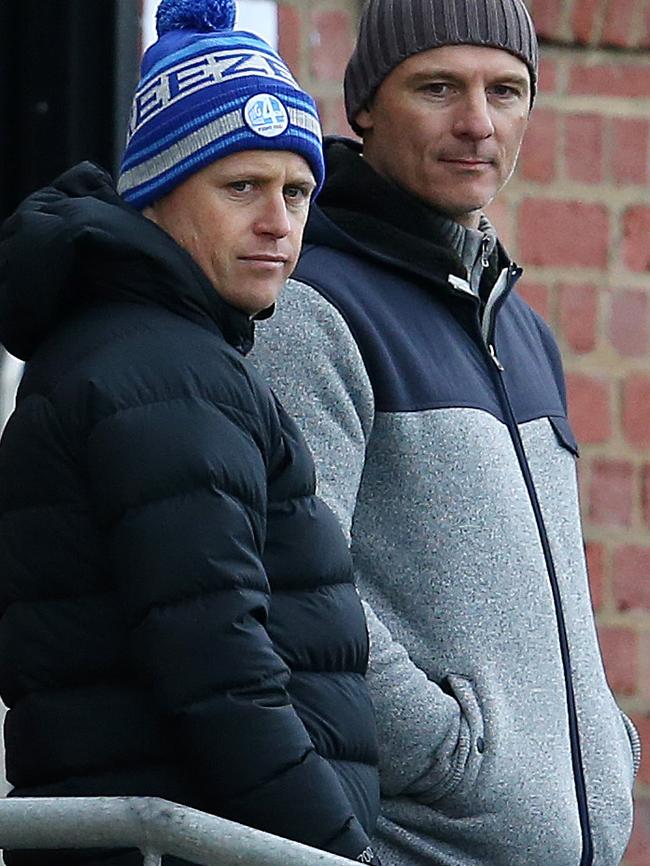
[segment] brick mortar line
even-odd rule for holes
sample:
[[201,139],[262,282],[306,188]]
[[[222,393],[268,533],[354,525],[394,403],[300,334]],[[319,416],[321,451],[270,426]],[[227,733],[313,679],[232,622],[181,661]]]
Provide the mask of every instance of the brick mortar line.
[[577,200],[579,204],[595,204],[606,205],[609,211],[621,216],[623,209],[640,206],[650,210],[649,192],[650,182],[646,185],[630,184],[623,186],[611,182],[587,184],[576,181],[556,180],[547,183],[528,181],[516,173],[507,187],[507,203],[511,206],[518,206],[528,200],[559,202],[573,202]]
[[592,30],[592,36],[594,37],[594,41],[599,45],[602,38],[605,27],[606,18],[609,5],[601,2],[597,8],[593,20],[595,26]]
[[[534,265],[526,262],[521,255],[515,255],[514,259],[524,267],[524,275],[523,280],[547,281],[551,280],[555,283],[566,283],[570,274],[572,278],[571,281],[598,284],[609,277],[609,271],[586,267],[577,265],[553,266]],[[645,277],[650,288],[650,273]],[[601,288],[606,289],[611,288],[602,284]],[[646,284],[640,287],[646,289]]]
[[[613,268],[603,271],[598,271],[573,265],[560,268],[553,268],[545,266],[527,264],[523,261],[524,273],[522,280],[524,286],[527,281],[542,282],[549,285],[550,289],[557,289],[560,283],[564,285],[581,285],[586,282],[607,293],[616,296],[623,290],[650,291],[650,273],[644,273],[634,272]],[[633,358],[643,356],[620,356]],[[590,353],[575,353],[580,355]]]
[[[642,34],[646,28],[645,18],[647,10],[645,4],[637,3],[633,10],[631,22],[630,32],[634,34]],[[636,48],[641,50],[643,46],[637,45]],[[649,46],[645,46],[645,50],[648,50]]]
[[[571,347],[567,345],[568,352],[565,365],[568,372],[585,374],[589,375],[602,371],[603,363],[610,370],[613,363],[616,367],[616,373],[626,377],[640,372],[650,377],[648,366],[648,353],[634,357],[627,357],[618,355],[612,346],[602,346],[589,352],[576,353]],[[618,380],[614,379],[612,384],[616,384]]]
[[[587,513],[588,507],[584,500],[581,504],[581,511],[584,533],[591,539],[591,543],[597,543],[607,545],[611,551],[612,555],[619,549],[630,547],[648,548],[648,530],[623,528],[620,537],[606,531],[613,527],[604,527],[593,524]],[[617,607],[613,602],[604,607],[608,610],[613,610]],[[646,611],[639,616],[650,619],[650,611]],[[612,569],[608,569],[607,573],[612,575]]]
[[[602,335],[604,345],[599,346],[589,351],[576,351],[560,332],[560,340],[563,344],[566,356],[566,367],[569,372],[588,375],[602,372],[604,364],[608,369],[616,368],[612,371],[622,378],[641,373],[648,377],[648,352],[634,356],[624,356],[619,354],[609,340],[608,335]],[[612,383],[617,385],[618,379],[614,379]],[[556,322],[550,322],[552,327],[556,326]]]
[[614,527],[610,526],[604,527],[593,523],[585,512],[586,506],[581,504],[581,510],[583,519],[585,538],[587,542],[610,545],[612,554],[615,548],[630,547],[642,547],[647,549],[650,545],[648,539],[648,531],[641,528],[633,529],[626,527]]
[[279,0],[278,5],[285,6],[290,6],[296,9],[305,16],[309,16],[313,11],[344,11],[351,14],[351,18],[355,24],[358,19],[358,14],[356,8],[356,4],[350,2],[350,0]]
[[[634,695],[619,695],[622,709],[626,712],[638,713],[644,715],[648,714],[648,708],[650,704],[646,695],[638,693]],[[650,782],[646,784],[650,785]]]
[[[598,612],[596,615],[597,626],[600,636],[604,630],[619,630],[633,635],[638,645],[640,651],[642,647],[650,633],[641,631],[634,627],[619,623],[606,621],[604,617]],[[650,710],[650,701],[644,692],[636,691],[632,693],[627,692],[623,693],[619,692],[627,699],[635,702],[635,711],[645,714]],[[642,653],[638,650],[635,657],[638,662],[642,662]],[[639,682],[643,678],[640,676],[643,672],[639,663],[637,671]]]
[[[615,443],[612,438],[602,443],[578,442],[582,461],[592,464],[602,461],[615,462],[623,462],[631,465],[632,470],[643,470],[649,465],[650,457],[650,449],[639,449],[624,439]],[[650,539],[648,528],[643,520],[632,526],[611,526],[610,529],[627,533],[640,533],[639,541],[643,543],[645,547],[650,547]],[[601,532],[608,527],[599,526]],[[599,529],[598,524],[594,524],[593,529]],[[584,473],[584,469],[579,470]],[[586,514],[584,519],[588,519]]]
[[606,118],[641,119],[647,120],[650,109],[650,98],[633,96],[618,96],[595,94],[571,94],[559,92],[543,92],[540,96],[533,109],[533,114],[537,107],[547,109],[561,110],[562,114],[584,113],[597,114]]
[[[632,355],[622,355],[610,334],[610,305],[606,302],[620,299],[622,294],[607,286],[593,285],[596,295],[596,317],[594,333],[596,344],[591,348],[576,348],[564,331],[564,320],[554,321],[550,324],[559,331],[558,337],[563,349],[563,353],[572,372],[581,373],[593,366],[599,370],[604,366],[622,376],[629,375],[640,370],[647,370],[648,350]],[[574,288],[571,282],[563,281],[563,286],[570,290]]]
[[561,36],[563,42],[568,41],[573,34],[572,18],[573,12],[573,5],[570,3],[563,2],[558,24],[558,30]]
[[[301,86],[309,92],[315,97],[322,98],[335,98],[343,101],[343,94],[341,90],[340,82],[336,82],[324,81],[316,79],[310,74],[306,76],[302,76],[301,82]],[[650,115],[650,102],[648,112]]]
[[584,44],[574,41],[568,42],[540,37],[540,56],[561,59],[581,58],[588,65],[597,65],[609,62],[620,64],[623,59],[630,65],[650,65],[650,46],[623,46]]
[[[641,621],[642,618],[648,619],[647,614],[621,611],[614,610],[606,612],[602,610],[596,611],[597,617],[598,625],[607,628],[618,628],[633,631],[640,635],[650,635],[650,623]],[[642,696],[647,699],[650,705],[650,696]]]

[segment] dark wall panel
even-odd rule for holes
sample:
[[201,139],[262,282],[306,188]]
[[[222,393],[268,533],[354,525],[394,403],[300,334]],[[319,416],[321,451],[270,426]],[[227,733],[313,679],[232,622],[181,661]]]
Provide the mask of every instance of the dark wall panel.
[[120,149],[129,92],[124,78],[135,80],[139,37],[139,0],[0,0],[0,218],[6,216],[25,195],[80,160],[89,158],[113,170]]

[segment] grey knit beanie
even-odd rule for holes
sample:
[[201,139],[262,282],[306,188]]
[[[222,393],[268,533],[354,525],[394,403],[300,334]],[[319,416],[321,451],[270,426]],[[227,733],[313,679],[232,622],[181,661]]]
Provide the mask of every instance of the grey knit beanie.
[[356,46],[346,69],[344,86],[347,117],[353,129],[360,132],[355,122],[356,115],[364,107],[386,76],[400,63],[411,55],[444,45],[467,44],[501,48],[521,59],[529,68],[531,83],[531,106],[536,92],[538,64],[538,46],[534,26],[523,0],[367,0],[361,18]]

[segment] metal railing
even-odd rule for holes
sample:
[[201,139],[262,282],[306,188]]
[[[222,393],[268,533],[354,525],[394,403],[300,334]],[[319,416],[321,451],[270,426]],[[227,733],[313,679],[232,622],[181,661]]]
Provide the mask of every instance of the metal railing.
[[0,849],[136,848],[142,853],[144,866],[160,866],[162,855],[172,855],[202,866],[350,866],[350,860],[158,798],[116,797],[90,798],[21,798],[0,800]]
[[22,363],[12,356],[0,345],[0,433],[9,415],[13,411],[15,400],[15,394],[22,372],[23,367]]

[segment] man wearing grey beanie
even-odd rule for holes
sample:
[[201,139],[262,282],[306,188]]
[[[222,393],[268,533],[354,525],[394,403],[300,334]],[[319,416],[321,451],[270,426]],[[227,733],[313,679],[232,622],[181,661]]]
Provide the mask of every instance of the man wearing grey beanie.
[[358,39],[345,76],[347,117],[363,142],[331,138],[326,147],[328,179],[309,220],[302,257],[273,320],[258,341],[255,360],[303,428],[316,459],[319,488],[348,533],[371,636],[369,681],[378,716],[382,802],[376,845],[384,866],[619,866],[632,824],[632,789],[641,749],[634,726],[615,704],[604,674],[590,602],[575,474],[576,443],[569,423],[560,354],[548,326],[513,291],[522,271],[509,257],[483,212],[513,172],[536,92],[538,56],[534,26],[522,0],[369,0],[362,13]]

